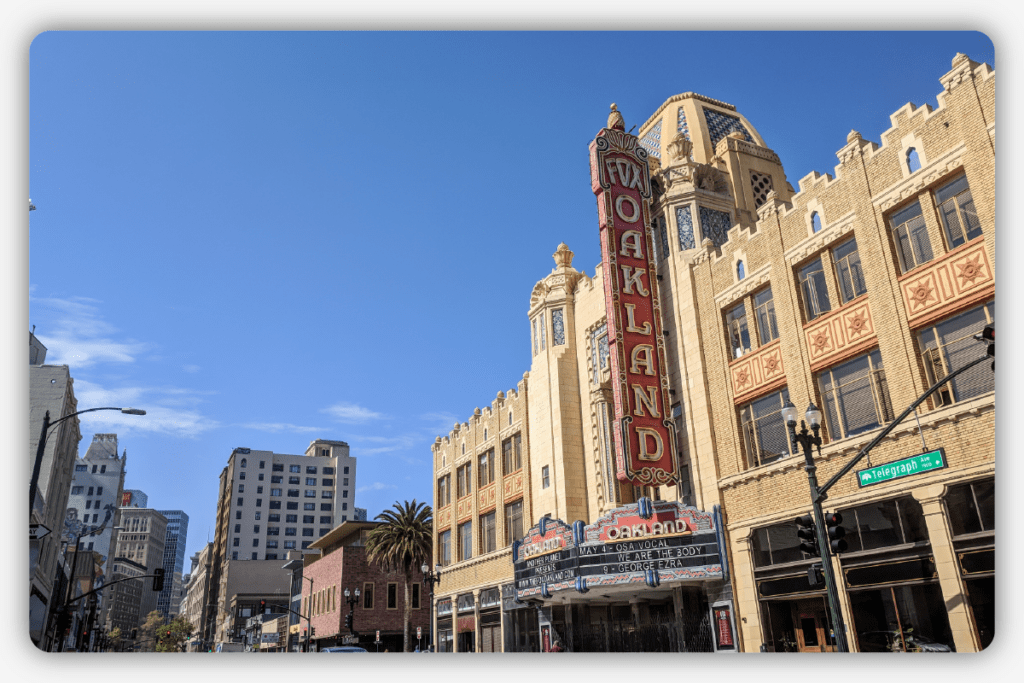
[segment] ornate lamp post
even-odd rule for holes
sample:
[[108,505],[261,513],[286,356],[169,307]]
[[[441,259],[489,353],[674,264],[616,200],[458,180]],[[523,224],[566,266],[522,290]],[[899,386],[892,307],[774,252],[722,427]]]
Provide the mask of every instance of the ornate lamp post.
[[[820,494],[816,476],[816,468],[813,458],[812,447],[816,448],[820,456],[822,439],[819,433],[821,424],[822,413],[813,403],[809,404],[805,414],[806,423],[801,421],[799,434],[796,430],[797,408],[788,400],[781,412],[789,431],[790,439],[794,449],[799,445],[803,452],[813,506],[813,513],[816,537],[822,565],[822,573],[825,581],[829,609],[837,650],[841,652],[849,652],[845,626],[839,603],[836,581],[832,568],[830,547],[821,502],[825,497]],[[811,425],[809,433],[806,422]]]
[[432,643],[434,612],[433,600],[434,592],[434,586],[440,583],[441,579],[440,575],[442,567],[440,563],[436,564],[434,571],[431,571],[429,566],[425,561],[420,568],[424,583],[427,584],[429,595],[428,603],[430,606],[430,627],[428,635],[428,648]]
[[343,592],[345,600],[348,604],[350,609],[349,613],[346,617],[346,624],[352,636],[358,635],[354,630],[354,605],[358,602],[360,595],[359,587],[355,589],[354,594],[351,594],[349,589],[346,587]]

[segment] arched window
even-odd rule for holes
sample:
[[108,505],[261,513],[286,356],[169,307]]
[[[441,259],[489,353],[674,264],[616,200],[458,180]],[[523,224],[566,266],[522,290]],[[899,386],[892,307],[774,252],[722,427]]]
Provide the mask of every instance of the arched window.
[[247,466],[247,461],[244,457],[241,461],[241,467],[244,468]]
[[737,263],[737,276],[738,280],[742,280],[745,276],[745,269],[743,261],[739,260]]
[[812,232],[816,233],[820,231],[822,228],[821,220],[819,215],[817,212],[813,212],[811,217],[812,221]]
[[509,414],[508,422],[511,424],[513,420],[513,413],[510,409]]
[[920,169],[921,166],[918,154],[915,148],[909,148],[906,153],[907,166],[910,172],[914,172]]

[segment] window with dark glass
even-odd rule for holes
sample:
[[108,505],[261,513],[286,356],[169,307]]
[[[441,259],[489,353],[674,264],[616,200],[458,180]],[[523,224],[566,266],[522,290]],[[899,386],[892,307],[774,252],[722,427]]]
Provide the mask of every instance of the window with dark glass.
[[[919,332],[918,341],[926,374],[926,382],[930,386],[968,363],[986,355],[987,345],[974,339],[986,326],[994,323],[994,301],[942,321]],[[938,407],[969,399],[994,390],[994,376],[990,364],[980,363],[942,386],[932,397]]]
[[751,345],[747,325],[745,303],[741,301],[740,303],[732,307],[726,314],[725,320],[732,358],[738,358],[746,352],[750,350]]
[[300,483],[300,477],[290,476],[289,479],[289,484],[292,485],[299,485]]
[[274,483],[283,483],[283,477],[279,475],[272,475],[271,481],[272,485]]
[[752,559],[756,568],[801,561],[812,557],[800,550],[800,540],[797,535],[797,526],[792,523],[784,523],[755,529],[751,535]]
[[363,600],[363,609],[373,609],[374,605],[374,583],[364,583],[362,592]]
[[740,409],[741,425],[745,451],[749,467],[756,467],[790,455],[790,447],[788,429],[781,415],[781,409],[788,399],[788,390],[784,389],[743,405]]
[[272,471],[275,472],[283,472],[284,468],[283,464],[273,464],[272,467]]
[[949,487],[944,501],[953,537],[969,534],[984,532],[993,532],[995,528],[995,487],[994,478]]
[[306,524],[311,524],[315,523],[315,516],[313,515],[303,515],[303,523]]
[[865,293],[866,289],[860,260],[855,239],[850,239],[833,250],[833,257],[840,294],[841,302],[845,303]]
[[843,518],[843,526],[846,530],[847,552],[854,552],[891,546],[927,542],[929,539],[921,505],[911,495],[898,498],[881,501],[839,511]]
[[830,311],[831,307],[821,259],[817,258],[801,268],[798,272],[798,278],[807,321],[810,321]]
[[480,537],[481,553],[493,552],[496,548],[496,512],[492,512],[480,516]]
[[451,564],[451,531],[447,530],[438,535],[438,561],[443,566],[447,566]]
[[767,287],[754,295],[753,302],[760,344],[764,345],[779,337],[771,287]]
[[437,484],[437,498],[436,507],[443,507],[450,504],[450,474],[439,477]]
[[397,609],[398,595],[398,587],[397,583],[389,582],[387,586],[387,609]]
[[290,465],[289,468],[289,472],[294,473],[300,473],[301,471],[301,466],[297,465]]
[[320,510],[323,511],[332,511],[332,507],[333,507],[331,503],[321,503],[320,506]]
[[483,487],[491,483],[494,479],[494,470],[493,466],[494,456],[494,449],[492,448],[479,456],[478,479],[479,477],[478,486]]
[[467,463],[457,469],[457,497],[461,498],[471,493],[471,488],[472,482],[471,477],[472,463]]
[[523,526],[523,505],[521,500],[505,505],[505,541],[508,546],[514,541],[522,539],[524,533]]
[[286,509],[291,510],[297,510],[298,508],[298,503],[296,502],[287,502],[286,507]]
[[421,600],[420,583],[413,583],[411,587],[411,609],[421,609]]
[[869,353],[823,371],[818,375],[819,387],[822,396],[827,433],[834,439],[844,438],[877,428],[889,422],[895,417],[889,397],[885,375],[879,350],[875,349]]
[[982,235],[982,230],[965,174],[936,190],[935,194],[936,202],[950,250]]
[[906,273],[916,267],[931,260],[933,255],[921,207],[918,201],[913,204],[892,214],[888,219],[902,272]]
[[472,558],[472,526],[471,522],[467,522],[458,526],[459,538],[459,542],[458,553],[460,562]]

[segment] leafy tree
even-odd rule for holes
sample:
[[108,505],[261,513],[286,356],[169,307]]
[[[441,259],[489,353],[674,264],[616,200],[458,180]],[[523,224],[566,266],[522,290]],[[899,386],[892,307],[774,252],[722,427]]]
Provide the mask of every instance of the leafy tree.
[[120,627],[115,627],[107,633],[110,643],[110,649],[113,651],[120,651],[123,637]]
[[150,652],[155,651],[161,631],[166,626],[166,622],[159,611],[155,610],[148,614],[146,620],[139,629],[138,634],[140,649],[143,652]]
[[158,634],[158,643],[156,649],[157,652],[176,652],[183,651],[185,641],[191,636],[194,629],[193,625],[182,616],[178,616],[168,624],[162,627]]
[[411,586],[413,570],[429,562],[432,556],[432,509],[425,503],[418,503],[415,499],[411,502],[395,503],[392,510],[385,510],[374,518],[385,523],[372,530],[366,541],[367,558],[381,567],[385,571],[398,571],[404,576],[405,601],[404,612],[404,652],[412,651],[411,622]]

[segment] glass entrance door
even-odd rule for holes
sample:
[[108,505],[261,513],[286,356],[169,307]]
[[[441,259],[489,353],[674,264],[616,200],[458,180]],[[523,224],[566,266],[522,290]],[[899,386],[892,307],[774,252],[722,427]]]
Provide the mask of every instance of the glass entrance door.
[[792,603],[792,617],[795,628],[795,636],[798,652],[831,652],[835,651],[834,643],[832,639],[824,606],[821,600],[800,600]]

